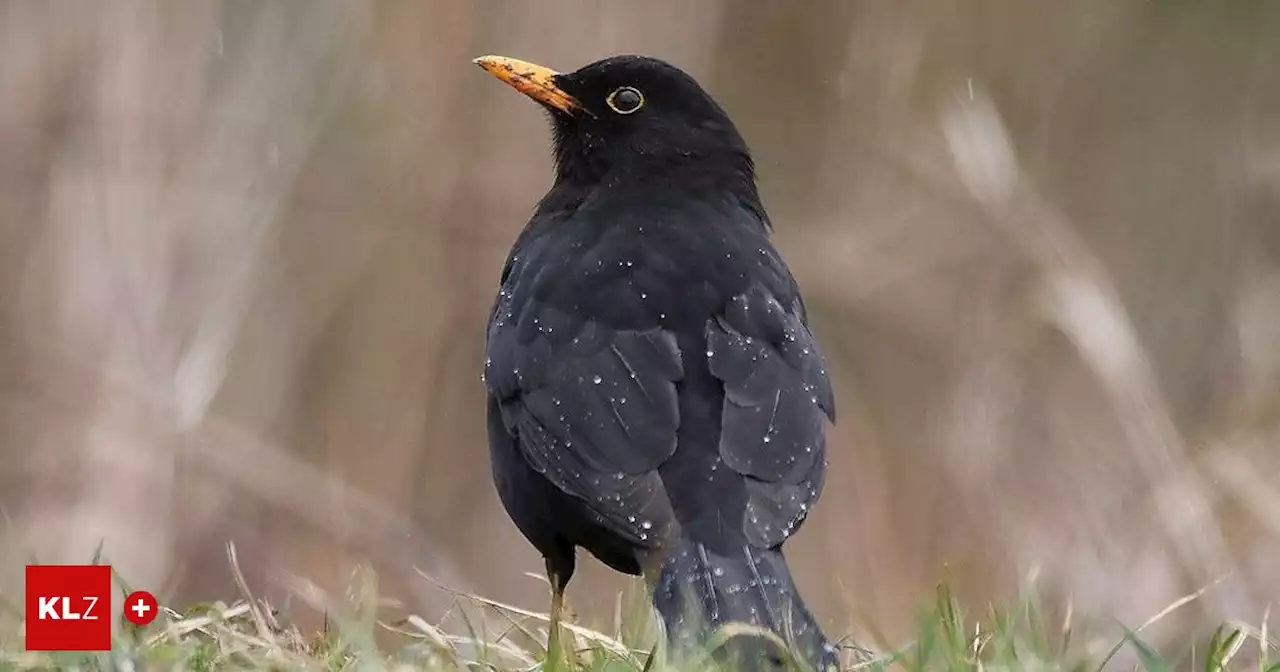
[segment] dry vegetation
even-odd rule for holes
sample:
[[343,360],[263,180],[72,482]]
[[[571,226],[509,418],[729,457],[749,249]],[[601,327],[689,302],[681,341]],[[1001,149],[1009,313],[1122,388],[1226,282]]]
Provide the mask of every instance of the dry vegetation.
[[[489,485],[479,378],[482,328],[503,255],[550,178],[543,119],[469,64],[478,53],[504,53],[567,69],[618,51],[652,53],[686,67],[720,99],[753,145],[780,246],[803,285],[836,380],[839,408],[827,494],[789,551],[804,593],[833,631],[890,643],[917,638],[917,609],[944,580],[971,614],[1016,600],[1032,574],[1048,621],[1085,613],[1134,627],[1186,594],[1214,587],[1142,632],[1157,650],[1177,650],[1224,622],[1258,623],[1280,595],[1280,72],[1280,3],[1269,0],[898,1],[541,2],[536,13],[491,0],[210,0],[0,1],[0,471],[0,506],[6,526],[0,594],[20,595],[24,554],[59,563],[87,558],[100,541],[119,571],[174,606],[230,598],[238,590],[222,549],[235,540],[245,581],[275,605],[295,595],[282,575],[304,576],[336,595],[362,562],[376,567],[392,623],[412,612],[439,623],[455,599],[421,578],[534,610],[545,608],[540,561],[506,519]],[[591,563],[569,591],[584,624],[611,623],[622,579]],[[255,656],[294,648],[250,641],[256,631],[233,623],[206,633],[220,648],[239,641]],[[322,624],[316,609],[289,609],[303,633]]]
[[[708,657],[673,666],[662,649],[660,631],[640,581],[617,598],[609,630],[567,624],[561,656],[547,652],[548,615],[450,589],[423,574],[422,580],[445,594],[450,605],[434,624],[413,612],[388,620],[387,612],[405,605],[382,595],[374,571],[358,567],[343,593],[331,595],[315,584],[296,577],[286,580],[290,591],[305,607],[325,614],[323,629],[303,631],[289,621],[288,613],[253,595],[240,570],[234,545],[228,545],[229,564],[243,598],[231,605],[221,602],[191,605],[181,612],[162,607],[159,619],[142,629],[121,620],[110,653],[40,653],[19,650],[20,633],[0,633],[0,670],[173,670],[426,671],[484,670],[507,672],[541,669],[573,672],[730,672]],[[1053,622],[1031,589],[1009,607],[990,606],[975,618],[941,585],[931,605],[919,613],[913,640],[876,648],[839,640],[841,670],[879,672],[980,672],[1046,670],[1091,672],[1117,665],[1145,672],[1172,672],[1178,670],[1280,672],[1280,644],[1269,630],[1269,613],[1258,627],[1234,621],[1161,652],[1144,640],[1146,630],[1203,597],[1207,588],[1176,600],[1135,628],[1105,626],[1071,615]],[[133,589],[120,577],[116,577],[125,593]]]

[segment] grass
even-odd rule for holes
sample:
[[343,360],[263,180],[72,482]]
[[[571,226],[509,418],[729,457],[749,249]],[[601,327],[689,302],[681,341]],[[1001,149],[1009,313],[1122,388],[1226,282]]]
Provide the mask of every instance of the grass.
[[[595,630],[573,624],[568,626],[566,654],[547,664],[546,615],[456,591],[452,607],[435,624],[413,614],[390,622],[383,617],[388,608],[400,606],[378,594],[377,578],[372,571],[359,571],[344,596],[330,596],[303,580],[290,587],[304,603],[325,613],[327,626],[321,632],[302,632],[268,604],[254,597],[239,572],[231,549],[232,566],[242,595],[235,603],[199,604],[178,612],[165,606],[156,621],[142,629],[123,621],[111,653],[25,652],[20,632],[0,632],[0,672],[12,670],[314,670],[318,671],[483,670],[510,672],[543,668],[571,672],[663,672],[654,623],[641,590],[620,597],[612,628]],[[990,607],[981,615],[967,613],[944,585],[931,605],[921,611],[915,640],[876,650],[841,642],[843,669],[873,672],[1003,671],[1135,669],[1156,672],[1180,670],[1280,672],[1280,642],[1268,633],[1267,617],[1256,627],[1240,623],[1227,624],[1171,652],[1160,652],[1141,637],[1145,629],[1197,599],[1204,591],[1178,600],[1137,628],[1110,627],[1120,635],[1093,634],[1089,622],[1069,615],[1054,625],[1032,597],[1006,608]],[[19,612],[13,603],[0,600],[0,609]],[[117,577],[126,593],[131,588]]]

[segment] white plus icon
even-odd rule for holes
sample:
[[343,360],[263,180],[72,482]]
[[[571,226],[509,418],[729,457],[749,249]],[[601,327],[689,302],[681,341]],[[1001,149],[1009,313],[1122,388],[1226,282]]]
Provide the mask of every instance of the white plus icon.
[[133,606],[129,608],[137,614],[139,620],[144,619],[148,611],[150,610],[150,606],[143,601],[140,597]]
[[155,619],[158,614],[156,613],[158,604],[153,595],[145,591],[136,591],[126,596],[125,602],[127,606],[125,615],[128,620],[138,626],[145,626]]

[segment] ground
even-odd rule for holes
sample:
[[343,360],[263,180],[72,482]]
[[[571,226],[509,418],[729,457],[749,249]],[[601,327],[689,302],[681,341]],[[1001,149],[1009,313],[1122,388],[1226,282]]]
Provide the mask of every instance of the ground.
[[[344,597],[327,596],[303,581],[294,588],[302,603],[326,612],[330,626],[321,632],[304,633],[288,624],[287,615],[253,597],[246,585],[235,602],[192,606],[180,612],[166,607],[162,616],[143,630],[124,623],[113,652],[96,654],[24,652],[21,632],[0,632],[0,671],[25,669],[124,670],[475,670],[512,671],[551,667],[568,672],[662,672],[661,664],[649,662],[657,638],[641,592],[619,598],[617,613],[610,627],[571,626],[572,653],[546,667],[546,616],[472,595],[458,594],[453,608],[435,624],[413,615],[383,620],[395,603],[379,593],[373,572],[359,573]],[[1131,630],[1077,616],[1051,624],[1033,597],[1004,608],[991,606],[980,619],[964,612],[946,587],[939,587],[936,602],[922,609],[918,635],[906,643],[841,642],[845,670],[949,671],[1141,669],[1280,672],[1280,642],[1268,633],[1266,617],[1260,625],[1227,624],[1174,650],[1158,651],[1143,641],[1143,630],[1198,599],[1190,594]],[[0,609],[21,613],[14,601],[3,600]]]

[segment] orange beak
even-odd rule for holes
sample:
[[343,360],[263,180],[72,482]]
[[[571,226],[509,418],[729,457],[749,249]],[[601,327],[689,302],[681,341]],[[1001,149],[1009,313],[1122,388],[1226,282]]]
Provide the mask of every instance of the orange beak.
[[554,80],[560,73],[549,68],[512,58],[490,55],[477,58],[472,61],[489,73],[526,95],[542,104],[569,114],[574,113],[582,109],[581,103],[558,87]]

